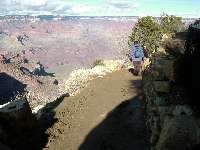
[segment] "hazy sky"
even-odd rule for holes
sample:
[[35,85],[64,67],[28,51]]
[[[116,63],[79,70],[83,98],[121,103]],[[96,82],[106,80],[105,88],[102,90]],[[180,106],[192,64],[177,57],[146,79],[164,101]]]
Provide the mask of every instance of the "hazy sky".
[[172,14],[181,16],[186,17],[200,17],[200,0],[0,0],[0,15],[10,15],[15,14],[22,15],[26,14],[33,15],[43,14],[50,15],[52,14],[69,15],[96,16],[140,16],[149,15],[158,16],[164,12],[168,14]]

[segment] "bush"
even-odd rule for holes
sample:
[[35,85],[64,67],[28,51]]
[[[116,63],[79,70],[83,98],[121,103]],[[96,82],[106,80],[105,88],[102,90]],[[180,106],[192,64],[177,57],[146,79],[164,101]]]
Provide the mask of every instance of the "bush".
[[184,24],[182,23],[182,19],[181,17],[177,17],[172,15],[171,16],[167,15],[162,15],[160,19],[160,25],[163,32],[164,33],[169,34],[183,31],[184,30],[185,30]]
[[97,65],[103,66],[104,65],[104,61],[102,59],[98,59],[94,61],[92,67],[99,66]]
[[175,33],[175,32],[179,32],[182,30],[183,30],[184,25],[181,21],[181,17],[177,17],[173,16],[164,15],[162,16],[161,17],[159,21],[158,21],[154,18],[150,16],[140,18],[132,30],[132,32],[130,36],[129,35],[129,39],[128,43],[130,47],[134,41],[139,41],[139,43],[145,48],[147,56],[152,56],[152,54],[158,52],[160,46],[161,47],[163,43],[163,35],[167,35],[167,37],[172,37],[171,35]]
[[149,16],[145,17],[144,17],[138,20],[138,22],[132,30],[132,34],[129,36],[129,40],[128,43],[130,47],[134,41],[139,41],[142,46],[146,48],[147,55],[150,55],[155,52],[158,48],[160,44],[162,37],[162,31],[159,25],[153,17]]
[[199,26],[200,24],[200,19],[198,19],[191,25],[195,25]]

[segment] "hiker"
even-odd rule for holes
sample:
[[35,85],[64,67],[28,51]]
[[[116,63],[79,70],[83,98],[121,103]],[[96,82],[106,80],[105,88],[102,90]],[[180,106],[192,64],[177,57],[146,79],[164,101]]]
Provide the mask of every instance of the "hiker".
[[130,55],[130,59],[133,64],[133,74],[136,75],[140,74],[143,61],[144,61],[144,54],[143,49],[140,45],[138,41],[135,41],[132,46],[131,48]]

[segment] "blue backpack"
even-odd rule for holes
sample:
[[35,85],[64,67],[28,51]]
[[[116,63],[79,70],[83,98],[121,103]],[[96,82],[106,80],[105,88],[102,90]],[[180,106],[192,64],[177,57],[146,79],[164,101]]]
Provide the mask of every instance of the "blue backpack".
[[138,47],[136,47],[135,45],[135,55],[134,53],[135,57],[136,58],[140,58],[142,56],[141,51],[141,47],[136,46]]

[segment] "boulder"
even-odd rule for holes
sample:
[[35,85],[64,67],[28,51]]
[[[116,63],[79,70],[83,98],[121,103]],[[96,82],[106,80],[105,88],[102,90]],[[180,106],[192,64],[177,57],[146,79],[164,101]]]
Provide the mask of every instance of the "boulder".
[[171,118],[168,117],[165,119],[163,127],[160,135],[159,140],[156,146],[156,150],[184,150],[189,149],[198,143],[199,143],[199,135],[200,131],[197,123],[193,117],[188,116],[184,115],[186,116],[181,115],[183,116],[169,117]]
[[20,99],[11,102],[5,105],[0,108],[0,141],[2,141],[6,142],[13,138],[13,135],[23,132],[27,129],[32,129],[34,126],[36,122],[35,119],[32,114],[28,101],[25,99]]
[[156,80],[168,80],[173,81],[175,80],[174,69],[175,69],[174,66],[175,60],[172,58],[156,58],[152,60],[152,70],[153,78]]
[[156,104],[154,105],[161,106],[168,106],[169,104],[169,102],[168,98],[163,96],[163,97],[158,96],[156,97],[155,98],[154,103]]
[[170,83],[167,81],[155,81],[153,82],[155,90],[155,91],[159,93],[169,93],[170,91]]
[[27,118],[31,116],[32,115],[31,113],[31,109],[27,100],[23,98],[24,99],[20,99],[18,100],[12,101],[6,105],[4,107],[0,108],[0,118],[4,118],[6,120],[12,119],[17,120]]
[[173,106],[159,106],[158,109],[157,113],[159,114],[160,118],[160,126],[163,127],[165,119],[168,118],[170,118],[172,116]]
[[190,116],[194,113],[193,112],[192,108],[188,105],[176,105],[173,111],[173,115],[176,116],[185,115]]

